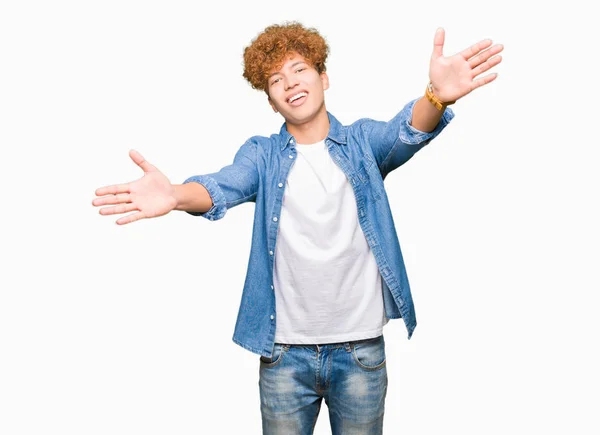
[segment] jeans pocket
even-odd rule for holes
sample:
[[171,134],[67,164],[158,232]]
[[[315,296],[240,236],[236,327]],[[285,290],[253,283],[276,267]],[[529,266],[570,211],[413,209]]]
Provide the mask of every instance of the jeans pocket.
[[271,358],[260,356],[260,361],[261,367],[268,368],[278,365],[281,361],[285,352],[290,347],[282,344],[276,343],[275,342],[273,352]]
[[365,370],[371,371],[380,369],[384,367],[386,363],[385,344],[383,337],[383,335],[372,339],[362,340],[357,342],[351,343],[352,354],[354,360],[359,367]]

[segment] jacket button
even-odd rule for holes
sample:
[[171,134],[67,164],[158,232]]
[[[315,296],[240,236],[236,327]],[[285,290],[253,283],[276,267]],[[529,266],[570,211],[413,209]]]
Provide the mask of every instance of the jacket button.
[[283,187],[283,183],[279,183],[278,186],[278,187],[282,188],[280,187]]
[[273,255],[273,251],[269,251],[269,255],[273,256],[271,255]]
[[271,315],[270,318],[272,320],[274,320],[274,315]]
[[277,222],[278,218],[277,217],[273,217],[273,221],[276,222]]

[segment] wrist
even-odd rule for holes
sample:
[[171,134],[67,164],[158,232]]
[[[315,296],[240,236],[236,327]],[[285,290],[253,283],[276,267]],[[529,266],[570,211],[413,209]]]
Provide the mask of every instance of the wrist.
[[448,106],[455,103],[455,101],[442,101],[436,94],[433,88],[431,81],[427,85],[425,92],[425,96],[429,102],[435,106],[438,110],[443,111]]
[[180,211],[185,209],[185,194],[186,184],[173,184],[172,186],[173,188],[172,195],[175,205],[174,209]]

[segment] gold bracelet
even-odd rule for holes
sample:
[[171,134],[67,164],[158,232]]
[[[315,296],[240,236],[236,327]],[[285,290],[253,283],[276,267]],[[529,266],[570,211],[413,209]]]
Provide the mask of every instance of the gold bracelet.
[[429,82],[426,88],[426,94],[425,92],[426,97],[437,109],[441,111],[444,107],[445,106],[450,105],[455,103],[455,101],[447,102],[442,102],[438,97],[437,98],[433,92],[432,84],[433,83]]

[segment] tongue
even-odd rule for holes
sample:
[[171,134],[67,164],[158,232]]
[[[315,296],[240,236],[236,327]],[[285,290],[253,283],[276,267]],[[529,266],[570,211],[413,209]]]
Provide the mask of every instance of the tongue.
[[304,100],[306,97],[307,96],[302,96],[292,101],[290,104],[295,105],[301,104]]

